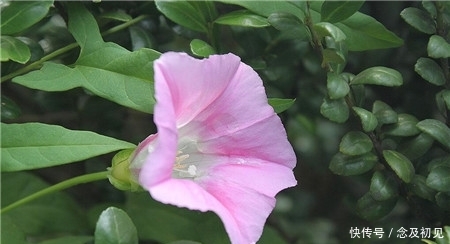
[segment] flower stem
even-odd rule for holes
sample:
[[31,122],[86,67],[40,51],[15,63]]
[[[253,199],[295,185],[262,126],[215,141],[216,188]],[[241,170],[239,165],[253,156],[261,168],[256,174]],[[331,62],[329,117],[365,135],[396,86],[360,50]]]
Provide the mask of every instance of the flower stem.
[[46,188],[33,194],[19,200],[7,206],[0,210],[0,215],[8,211],[27,203],[48,194],[60,191],[77,185],[97,181],[107,179],[109,172],[104,170],[103,172],[91,173],[72,178],[54,185]]

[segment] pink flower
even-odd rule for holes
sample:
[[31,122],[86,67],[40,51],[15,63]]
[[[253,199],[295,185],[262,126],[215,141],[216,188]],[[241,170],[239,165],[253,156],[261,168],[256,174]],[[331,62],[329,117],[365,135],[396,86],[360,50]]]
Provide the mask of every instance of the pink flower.
[[138,174],[140,185],[150,193],[153,198],[161,202],[200,211],[213,211],[221,218],[232,243],[246,244],[254,243],[260,238],[265,222],[275,205],[275,196],[279,191],[297,184],[292,171],[296,163],[296,158],[293,150],[287,139],[283,125],[268,102],[262,82],[257,73],[233,54],[215,55],[203,60],[194,59],[186,54],[169,52],[164,54],[154,62],[156,104],[154,110],[154,119],[159,133],[150,136],[140,143],[133,159],[131,166]]

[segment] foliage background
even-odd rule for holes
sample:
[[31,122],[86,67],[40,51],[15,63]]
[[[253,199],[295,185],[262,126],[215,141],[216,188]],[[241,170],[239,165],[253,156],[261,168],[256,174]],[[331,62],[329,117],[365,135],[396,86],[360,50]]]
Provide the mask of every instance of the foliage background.
[[[433,57],[427,49],[432,31],[420,31],[405,22],[400,13],[410,6],[419,9],[437,24],[437,18],[425,11],[423,2],[364,2],[358,11],[374,18],[404,41],[400,42],[391,37],[390,48],[377,48],[377,43],[367,43],[369,47],[359,51],[347,51],[344,42],[337,41],[338,31],[327,28],[320,41],[326,48],[335,46],[334,53],[341,57],[331,56],[327,60],[339,76],[340,64],[344,71],[355,75],[371,67],[382,66],[398,71],[402,77],[402,85],[365,85],[363,93],[360,86],[351,86],[355,101],[363,94],[364,100],[358,105],[370,112],[376,99],[389,105],[395,113],[413,115],[415,119],[406,116],[406,126],[395,123],[376,130],[380,147],[396,150],[405,144],[424,153],[416,157],[408,155],[416,175],[422,175],[420,183],[410,184],[403,179],[411,173],[402,159],[391,164],[400,165],[399,173],[392,171],[381,156],[377,154],[379,166],[367,168],[368,159],[361,160],[354,175],[338,175],[330,169],[330,163],[340,149],[341,138],[350,131],[363,131],[360,118],[354,115],[340,124],[329,120],[340,120],[340,114],[325,118],[320,106],[331,91],[327,86],[327,67],[321,67],[322,53],[313,48],[319,44],[307,37],[307,19],[296,19],[291,16],[266,16],[253,6],[243,16],[251,22],[242,21],[237,16],[210,24],[219,17],[245,8],[239,5],[222,2],[176,2],[173,8],[163,2],[127,1],[123,2],[82,2],[96,20],[105,41],[115,43],[130,51],[148,48],[161,52],[180,51],[200,55],[211,52],[211,45],[217,53],[233,52],[257,70],[264,82],[268,97],[296,99],[292,106],[280,114],[299,159],[295,173],[300,185],[280,193],[277,207],[269,219],[261,243],[420,243],[420,239],[376,238],[350,239],[350,227],[383,228],[386,233],[391,229],[418,227],[442,227],[449,224],[450,132],[447,114],[450,103],[449,93],[442,93],[436,104],[436,95],[450,86],[448,67],[449,38],[450,8],[448,3],[440,3],[444,26],[440,26],[444,40],[442,57]],[[121,192],[105,181],[73,187],[61,193],[54,194],[2,215],[2,241],[13,243],[88,243],[95,239],[98,243],[105,243],[100,234],[112,234],[96,225],[100,213],[111,205],[121,209],[108,209],[113,215],[122,216],[121,230],[131,236],[122,243],[130,242],[137,231],[141,243],[182,243],[176,240],[188,240],[206,243],[227,243],[227,238],[218,219],[212,214],[202,214],[152,202],[146,194]],[[88,86],[53,90],[31,87],[34,77],[25,74],[25,78],[7,79],[2,84],[2,122],[9,123],[38,122],[62,126],[74,130],[90,131],[136,144],[156,131],[151,114],[131,109],[101,97]],[[67,2],[56,2],[47,7],[42,19],[20,31],[3,34],[8,26],[2,17],[2,74],[3,78],[56,50],[78,41],[85,53],[94,52],[96,47],[89,49],[92,40],[85,40],[84,45],[68,31],[66,24],[70,19]],[[78,162],[22,172],[4,172],[5,161],[2,154],[2,207],[45,186],[87,173],[101,171],[110,166],[113,152]],[[362,208],[356,203],[371,189],[371,181],[374,171],[387,172],[388,177],[396,182],[387,200],[395,199],[394,204],[383,205],[386,201],[370,201]],[[430,56],[437,64],[444,76],[444,84],[434,84],[423,79],[415,70],[417,59]],[[442,120],[445,126],[425,134],[426,142],[415,147],[406,143],[425,131],[415,128],[417,123],[426,119]],[[24,61],[13,54],[7,59],[7,36],[18,38],[29,47],[30,59]],[[50,60],[73,68],[75,63],[79,64],[80,47],[75,47]],[[212,29],[205,30],[188,21],[190,13],[196,19],[200,14],[202,6],[213,6],[215,10],[205,20]],[[438,190],[425,184],[424,179],[430,174],[429,161],[440,158],[434,166],[441,167]],[[117,31],[109,30],[144,14],[142,21]],[[2,13],[15,4],[2,2]],[[320,10],[321,2],[311,2],[311,9]],[[294,2],[307,13],[306,2]],[[264,1],[259,7],[264,10],[264,6],[277,3]],[[198,47],[190,45],[193,39],[204,40],[198,42]],[[130,67],[129,74],[143,71]],[[2,136],[2,149],[9,139]],[[106,55],[98,57],[100,63],[107,59]],[[130,225],[128,221],[132,221],[136,229],[124,227]],[[180,14],[186,22],[176,19]],[[441,199],[434,198],[441,191]]]

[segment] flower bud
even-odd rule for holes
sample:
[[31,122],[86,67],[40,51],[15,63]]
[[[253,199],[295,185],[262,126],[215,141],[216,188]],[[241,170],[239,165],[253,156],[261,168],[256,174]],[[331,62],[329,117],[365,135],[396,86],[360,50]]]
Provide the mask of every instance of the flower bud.
[[142,189],[138,183],[137,179],[132,173],[129,167],[132,159],[133,153],[135,149],[127,149],[119,152],[113,157],[112,162],[112,167],[109,167],[108,170],[110,173],[108,176],[110,183],[117,188],[121,190],[137,191]]

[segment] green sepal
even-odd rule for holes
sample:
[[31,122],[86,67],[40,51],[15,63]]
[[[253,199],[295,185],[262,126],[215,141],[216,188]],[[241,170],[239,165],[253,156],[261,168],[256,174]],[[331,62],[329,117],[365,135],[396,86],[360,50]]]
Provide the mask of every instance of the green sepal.
[[140,191],[144,189],[139,185],[138,181],[137,176],[133,175],[130,169],[131,160],[133,156],[135,149],[126,149],[119,152],[113,157],[112,162],[112,166],[108,168],[109,173],[108,178],[111,184],[118,189],[126,191]]

